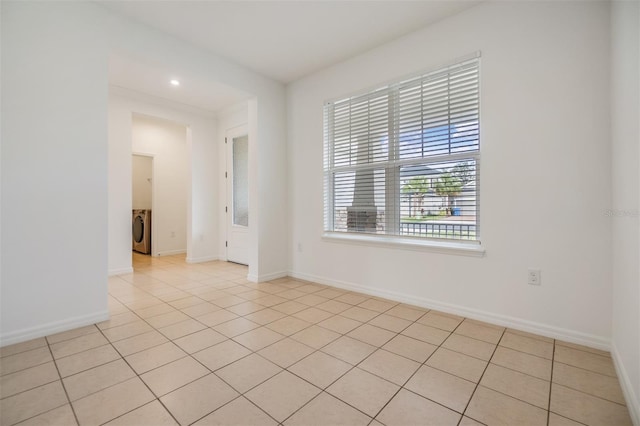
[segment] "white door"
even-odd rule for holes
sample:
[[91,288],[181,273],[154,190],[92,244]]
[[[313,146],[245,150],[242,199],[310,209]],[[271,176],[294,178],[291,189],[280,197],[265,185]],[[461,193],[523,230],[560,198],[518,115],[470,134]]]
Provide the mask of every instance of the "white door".
[[248,185],[248,137],[246,128],[242,127],[229,132],[226,139],[227,163],[227,171],[226,175],[227,185],[227,206],[226,210],[227,232],[226,246],[227,250],[227,261],[248,265],[248,226],[249,222]]

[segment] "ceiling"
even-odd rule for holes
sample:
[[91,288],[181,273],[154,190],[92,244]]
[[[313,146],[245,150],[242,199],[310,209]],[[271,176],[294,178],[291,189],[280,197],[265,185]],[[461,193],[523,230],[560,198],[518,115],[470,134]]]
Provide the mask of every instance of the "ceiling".
[[[102,0],[97,2],[112,11],[165,32],[283,83],[289,83],[321,69],[342,61],[476,5],[479,0],[431,0],[415,1],[393,0],[371,1],[363,0],[221,1],[163,0]],[[132,63],[128,65],[124,62],[131,59],[120,58],[113,66],[115,84],[211,110],[218,110],[220,106],[201,101],[220,89],[222,96],[238,97],[233,89],[220,86],[204,88],[204,93],[180,98],[187,89],[181,86],[178,90],[154,90],[152,75],[159,77],[179,70],[163,70],[155,64]]]
[[[109,81],[110,85],[123,88],[164,100],[168,100],[210,112],[217,113],[227,107],[249,99],[252,95],[210,79],[188,73],[177,66],[168,70],[165,65],[148,62],[144,62],[139,59],[112,54],[109,59]],[[176,87],[169,83],[173,79],[179,80],[180,85]]]

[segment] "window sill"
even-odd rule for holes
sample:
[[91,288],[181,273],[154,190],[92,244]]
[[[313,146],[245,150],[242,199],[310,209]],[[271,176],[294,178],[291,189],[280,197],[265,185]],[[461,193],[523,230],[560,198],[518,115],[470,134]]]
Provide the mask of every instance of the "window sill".
[[382,247],[420,251],[476,257],[483,257],[485,253],[485,249],[481,246],[479,242],[457,242],[425,240],[414,238],[360,234],[336,232],[325,232],[322,236],[322,240],[330,242]]

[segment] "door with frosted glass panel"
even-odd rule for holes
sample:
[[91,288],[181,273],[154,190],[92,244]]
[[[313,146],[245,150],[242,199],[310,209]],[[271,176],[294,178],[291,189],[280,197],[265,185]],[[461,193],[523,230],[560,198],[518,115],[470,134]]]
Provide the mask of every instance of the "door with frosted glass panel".
[[227,260],[243,264],[248,264],[248,236],[249,214],[248,191],[248,136],[245,128],[240,128],[228,133],[226,146],[227,152],[227,226],[227,240],[226,244],[227,254]]

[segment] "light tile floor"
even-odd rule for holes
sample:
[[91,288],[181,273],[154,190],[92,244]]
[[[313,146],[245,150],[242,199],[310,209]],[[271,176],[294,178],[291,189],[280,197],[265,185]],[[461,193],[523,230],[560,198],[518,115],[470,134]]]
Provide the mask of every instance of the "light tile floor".
[[109,321],[2,348],[0,367],[1,425],[175,425],[479,425],[627,425],[631,422],[609,353],[543,337],[390,301],[288,278],[257,284],[246,281],[247,267],[221,262],[188,265],[178,256],[158,258],[134,255],[135,273],[109,279]]

